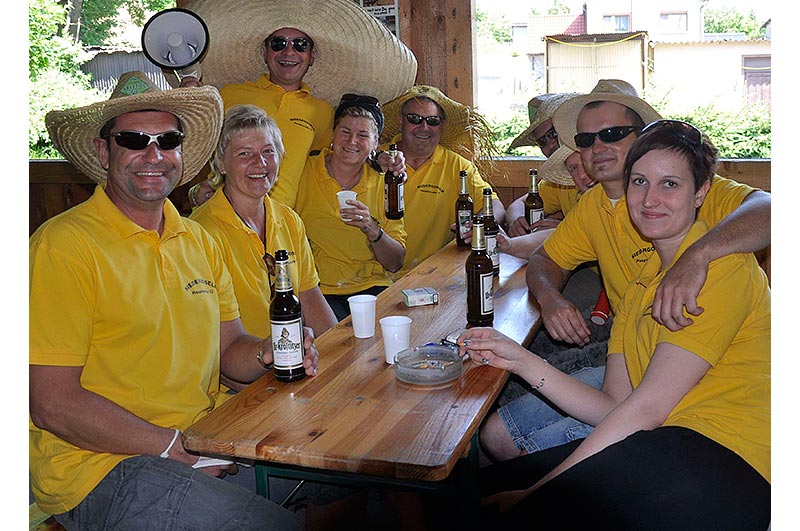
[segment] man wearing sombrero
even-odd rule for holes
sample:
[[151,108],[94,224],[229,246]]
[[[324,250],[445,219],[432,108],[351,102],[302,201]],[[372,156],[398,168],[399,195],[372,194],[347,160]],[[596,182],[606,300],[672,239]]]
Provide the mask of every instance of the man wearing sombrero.
[[[488,151],[492,131],[482,117],[467,107],[447,97],[437,88],[418,84],[384,105],[386,124],[382,137],[383,144],[396,143],[405,156],[406,171],[404,224],[407,235],[405,262],[397,277],[401,276],[448,243],[453,237],[453,209],[460,187],[459,170],[467,170],[470,194],[479,211],[483,188],[492,187],[482,176],[478,166],[460,154],[470,156],[470,150]],[[493,214],[500,225],[505,220],[505,207],[493,192]]]
[[[638,234],[630,219],[624,194],[624,163],[629,149],[643,126],[662,118],[653,108],[638,96],[630,84],[620,80],[600,80],[591,93],[566,101],[554,114],[554,124],[564,144],[580,152],[584,167],[600,185],[588,191],[538,250],[530,258],[527,275],[529,288],[540,305],[543,323],[553,339],[584,346],[590,339],[589,328],[581,313],[562,295],[560,288],[572,270],[582,263],[597,259],[612,312],[616,308],[628,283],[635,279],[654,248]],[[761,250],[770,243],[770,195],[763,192],[716,175],[705,201],[697,216],[712,229],[686,250],[667,272],[656,295],[652,310],[652,318],[674,331],[692,324],[691,315],[699,315],[703,310],[697,306],[696,297],[705,282],[710,262],[724,255]],[[524,402],[533,402],[526,394],[508,405],[515,413],[504,418],[509,432],[497,432],[496,447],[515,456],[532,450],[525,443],[525,433],[512,433],[515,421],[530,417]],[[620,356],[610,356],[605,363],[620,363]]]
[[[220,404],[219,374],[249,382],[264,374],[272,362],[271,341],[244,334],[230,277],[217,246],[201,226],[181,216],[166,197],[177,186],[190,180],[203,166],[215,147],[222,121],[222,102],[214,87],[159,90],[142,72],[133,72],[122,75],[110,99],[84,107],[47,113],[46,126],[55,146],[77,169],[99,183],[89,200],[45,222],[30,238],[30,368],[30,479],[38,505],[68,529],[121,528],[144,529],[296,529],[295,515],[235,484],[219,479],[236,471],[235,463],[211,461],[186,452],[179,433]],[[313,335],[306,342],[306,369],[311,375],[317,371]]]
[[[279,124],[286,148],[286,155],[281,165],[279,178],[269,195],[289,206],[295,203],[298,182],[309,153],[330,145],[332,132],[333,107],[344,93],[370,93],[383,102],[392,99],[412,85],[416,76],[417,62],[412,52],[379,22],[351,0],[196,0],[185,6],[206,21],[209,32],[209,49],[202,63],[202,82],[220,88],[225,110],[236,104],[253,104],[263,108]],[[380,161],[385,169],[402,169],[385,154]],[[195,203],[202,203],[207,197],[196,196]]]

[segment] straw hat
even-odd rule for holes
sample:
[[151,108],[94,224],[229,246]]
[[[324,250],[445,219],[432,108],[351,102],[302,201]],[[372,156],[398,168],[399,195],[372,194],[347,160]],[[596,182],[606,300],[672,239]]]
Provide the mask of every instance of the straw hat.
[[420,98],[427,98],[435,102],[444,111],[445,117],[440,145],[470,159],[484,159],[491,163],[491,158],[498,153],[493,141],[494,134],[490,125],[483,116],[466,106],[447,97],[436,87],[424,85],[415,85],[393,100],[383,105],[383,110],[386,123],[381,139],[381,143],[388,143],[400,133],[398,118],[404,104],[411,99]]
[[268,71],[264,58],[263,44],[266,38],[278,29],[293,28],[304,32],[313,40],[316,58],[304,79],[314,96],[327,101],[334,107],[344,93],[367,93],[375,96],[382,102],[391,100],[413,84],[417,73],[417,62],[412,52],[393,35],[385,26],[351,0],[196,0],[184,6],[204,19],[209,31],[209,47],[202,64],[203,82],[220,88],[227,84],[255,81],[259,75]]
[[565,163],[567,158],[576,151],[565,145],[561,145],[550,157],[545,160],[541,167],[540,175],[542,179],[561,186],[567,186],[574,187],[575,183],[567,168]]
[[574,150],[578,150],[574,140],[577,130],[576,126],[578,115],[586,104],[597,101],[610,101],[629,107],[641,117],[645,124],[661,119],[661,115],[647,103],[639,97],[633,86],[623,80],[613,79],[604,79],[599,81],[590,93],[574,97],[563,103],[556,111],[554,117],[554,125],[559,134],[559,140]]
[[568,100],[581,94],[578,93],[548,93],[536,96],[528,101],[528,112],[530,123],[529,127],[514,139],[508,148],[511,149],[522,146],[532,146],[536,145],[536,139],[532,132],[544,122],[552,117],[559,106]]
[[143,110],[155,110],[168,112],[178,117],[181,121],[185,139],[182,145],[183,175],[179,185],[191,180],[206,164],[218,141],[223,115],[222,101],[217,90],[213,87],[185,88],[163,91],[141,72],[127,72],[122,75],[109,99],[83,107],[49,112],[45,118],[47,130],[57,149],[80,171],[98,183],[104,183],[107,177],[106,172],[100,164],[93,141],[104,124],[113,118],[129,112]]

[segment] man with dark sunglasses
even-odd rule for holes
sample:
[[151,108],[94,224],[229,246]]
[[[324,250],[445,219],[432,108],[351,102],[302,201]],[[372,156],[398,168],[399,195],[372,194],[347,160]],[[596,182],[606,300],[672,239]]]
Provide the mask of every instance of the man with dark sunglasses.
[[[572,149],[579,151],[585,168],[600,185],[588,191],[548,238],[531,256],[527,270],[528,286],[540,305],[544,325],[553,339],[584,346],[590,339],[589,328],[584,317],[560,291],[570,272],[582,263],[597,260],[612,311],[617,307],[628,283],[636,278],[647,259],[654,251],[652,244],[642,238],[631,222],[624,195],[624,164],[628,151],[643,127],[662,118],[656,110],[639,97],[630,85],[621,80],[601,80],[591,93],[569,100],[556,111],[553,121],[564,142]],[[712,229],[687,249],[666,273],[656,293],[651,317],[674,332],[693,323],[691,316],[702,313],[695,300],[706,279],[709,265],[715,259],[729,254],[759,251],[770,244],[770,194],[715,175],[705,202],[697,215]],[[526,435],[512,432],[515,421],[531,416],[525,402],[534,403],[527,394],[507,405],[514,413],[503,418],[507,431],[497,429],[493,431],[495,447],[509,454],[517,455],[527,450],[518,444]]]
[[[460,186],[459,170],[467,170],[468,186],[477,212],[481,209],[482,188],[492,187],[482,176],[477,166],[456,152],[465,152],[461,143],[469,140],[465,133],[469,130],[478,136],[487,131],[477,115],[465,106],[449,98],[436,88],[418,84],[385,105],[386,125],[382,139],[384,143],[396,143],[404,155],[406,168],[404,228],[407,234],[405,259],[403,267],[397,275],[402,276],[454,238],[454,217],[453,210]],[[497,195],[493,194],[492,204],[494,217],[499,223],[503,223],[505,210]],[[471,241],[471,233],[466,237]]]
[[[213,0],[194,0],[185,7],[198,14],[208,24],[210,46],[202,62],[203,82],[219,87],[226,112],[233,105],[252,104],[261,107],[276,121],[282,133],[286,154],[280,168],[280,174],[269,196],[289,206],[295,204],[298,183],[310,153],[318,152],[330,144],[333,128],[333,107],[344,93],[366,91],[384,101],[391,99],[411,85],[416,75],[416,61],[408,50],[373,17],[349,0],[328,0],[324,2],[309,0],[235,0],[228,2]],[[383,154],[377,161],[384,169],[402,170],[402,164]],[[195,206],[210,197],[207,189],[201,194],[193,187],[189,195]],[[371,50],[364,50],[361,41],[354,40],[352,30],[365,42],[371,42]],[[325,59],[317,64],[317,54]],[[219,187],[218,179],[209,183]],[[184,83],[198,83],[190,78]]]
[[[110,99],[85,107],[47,113],[46,126],[57,149],[80,171],[98,183],[92,198],[44,223],[30,238],[29,347],[30,471],[32,490],[39,505],[67,529],[94,529],[108,522],[127,522],[125,526],[140,529],[299,529],[294,513],[222,477],[238,472],[236,463],[201,458],[185,451],[180,432],[221,404],[220,374],[248,383],[265,374],[273,363],[271,340],[245,334],[231,280],[221,251],[198,223],[182,217],[167,198],[174,188],[192,179],[206,163],[216,144],[222,123],[222,100],[214,87],[186,88],[162,91],[140,71],[122,75]],[[308,374],[315,374],[317,357],[311,330],[307,329],[305,368]]]

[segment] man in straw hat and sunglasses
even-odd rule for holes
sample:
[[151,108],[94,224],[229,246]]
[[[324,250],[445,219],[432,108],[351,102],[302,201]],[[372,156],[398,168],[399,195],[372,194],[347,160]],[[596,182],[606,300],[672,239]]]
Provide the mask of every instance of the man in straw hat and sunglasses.
[[[237,471],[234,463],[203,458],[185,452],[180,432],[221,403],[220,373],[241,381],[253,381],[272,367],[271,341],[244,334],[229,273],[212,238],[196,223],[182,217],[167,198],[172,189],[190,180],[202,168],[215,147],[222,121],[222,102],[215,87],[160,90],[140,71],[122,75],[110,99],[81,108],[49,112],[45,122],[55,146],[75,167],[98,183],[91,199],[45,222],[30,238],[30,470],[32,489],[40,507],[69,529],[92,529],[105,523],[115,528],[168,529],[296,529],[295,515],[268,500],[220,478]],[[306,337],[305,372],[315,375],[317,356],[310,328]]]
[[[397,277],[403,275],[448,243],[454,236],[453,206],[459,194],[460,185],[459,170],[467,170],[470,194],[479,210],[483,189],[492,187],[481,175],[481,169],[465,157],[491,153],[491,130],[483,118],[467,107],[447,97],[438,88],[418,84],[383,106],[387,122],[381,140],[386,144],[395,143],[404,155],[406,169],[404,226],[407,234],[405,262]],[[494,192],[492,202],[494,216],[499,225],[505,221],[505,208]]]
[[[209,49],[202,63],[202,82],[218,87],[226,110],[236,104],[254,104],[264,109],[278,123],[286,148],[286,155],[281,165],[279,178],[270,193],[271,197],[287,205],[295,204],[298,182],[310,152],[316,152],[331,143],[334,106],[344,93],[369,93],[384,102],[396,97],[413,84],[418,69],[414,54],[379,22],[351,0],[196,0],[185,6],[206,21],[209,32]],[[190,189],[190,200],[195,206],[209,199],[211,190],[207,186],[204,190]],[[383,155],[378,161],[385,170],[403,171],[402,161]],[[198,83],[189,77],[181,83]]]
[[[658,112],[638,96],[631,85],[621,80],[600,80],[590,93],[573,98],[563,104],[554,114],[554,123],[562,141],[570,148],[580,152],[584,167],[600,185],[588,191],[548,238],[531,256],[527,270],[528,286],[540,305],[543,323],[552,338],[582,346],[590,340],[589,328],[581,313],[560,291],[572,270],[584,262],[598,260],[605,289],[612,311],[616,308],[628,283],[635,278],[654,249],[651,243],[643,239],[632,225],[624,196],[624,162],[630,147],[644,126],[661,118]],[[693,324],[691,316],[703,313],[695,300],[706,279],[709,263],[717,258],[731,254],[758,251],[770,244],[770,194],[715,175],[705,202],[697,215],[712,229],[685,251],[666,274],[658,289],[652,309],[652,317],[661,324],[674,331]],[[494,455],[505,459],[536,450],[516,421],[531,417],[531,410],[525,404],[535,405],[532,395],[525,395],[507,405],[506,411],[487,420],[487,438]]]

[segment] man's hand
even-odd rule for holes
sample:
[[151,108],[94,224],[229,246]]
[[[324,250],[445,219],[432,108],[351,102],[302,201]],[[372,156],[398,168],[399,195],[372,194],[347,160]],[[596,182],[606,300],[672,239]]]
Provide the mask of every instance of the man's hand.
[[590,341],[590,331],[586,322],[579,310],[567,299],[560,295],[544,303],[540,300],[542,319],[549,334],[554,339],[583,346]]
[[530,229],[530,226],[524,216],[519,216],[513,221],[508,225],[508,230],[507,232],[509,236],[514,237],[521,236],[529,233]]
[[684,306],[690,315],[699,316],[705,310],[697,305],[697,296],[706,282],[709,264],[701,258],[695,257],[688,249],[673,265],[666,273],[657,289],[652,307],[652,317],[660,324],[672,331],[677,331],[692,324],[693,320],[684,314]]
[[305,353],[303,363],[306,374],[310,376],[315,376],[318,371],[318,360],[319,354],[314,343],[315,339],[313,329],[309,327],[304,327],[304,347]]
[[377,157],[376,160],[384,173],[390,170],[396,175],[403,177],[403,182],[405,182],[407,178],[405,166],[405,158],[403,152],[398,150],[396,155],[393,159],[388,152],[380,152]]

